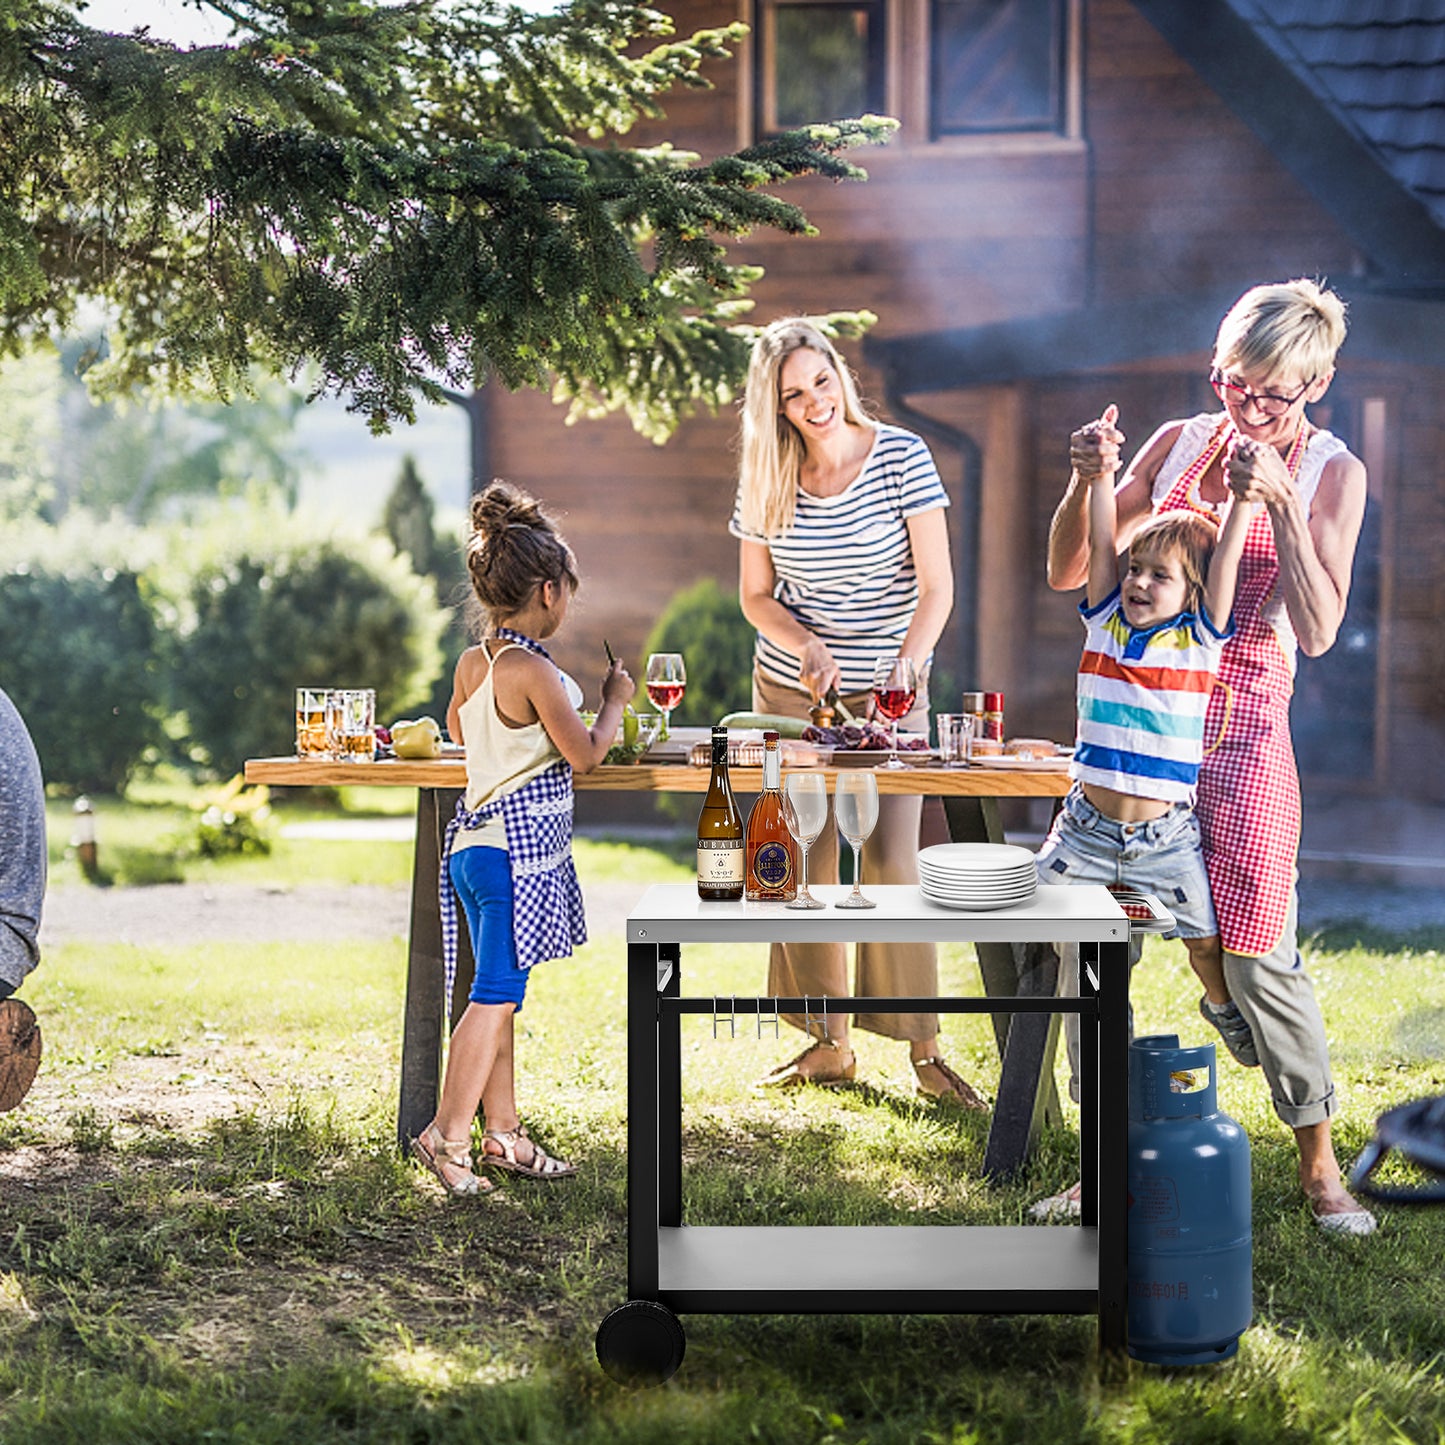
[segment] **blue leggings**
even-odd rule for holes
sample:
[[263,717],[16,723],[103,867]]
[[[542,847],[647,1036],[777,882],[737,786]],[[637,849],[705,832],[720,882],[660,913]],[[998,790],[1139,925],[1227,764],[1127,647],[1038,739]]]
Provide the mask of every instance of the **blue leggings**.
[[514,934],[512,873],[508,851],[494,847],[475,846],[453,853],[449,859],[449,876],[464,909],[475,959],[475,975],[469,995],[470,1002],[486,1005],[512,1003],[520,1014],[526,989],[527,971],[518,967]]

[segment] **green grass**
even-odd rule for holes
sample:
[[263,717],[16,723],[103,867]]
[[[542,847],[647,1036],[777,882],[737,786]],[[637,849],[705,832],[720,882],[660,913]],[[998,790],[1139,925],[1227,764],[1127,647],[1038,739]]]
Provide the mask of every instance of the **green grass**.
[[[1099,1384],[1091,1319],[1039,1317],[689,1316],[687,1363],[667,1387],[631,1393],[602,1377],[591,1352],[597,1321],[625,1296],[625,989],[621,939],[597,936],[574,960],[539,969],[518,1024],[519,1099],[537,1135],[582,1166],[577,1179],[551,1188],[508,1182],[488,1201],[449,1201],[392,1146],[405,942],[156,948],[75,944],[54,948],[26,991],[46,1027],[46,1064],[28,1101],[0,1120],[0,1439],[8,1445],[90,1441],[383,1442],[509,1441],[968,1445],[972,1442],[1438,1442],[1445,1438],[1445,1214],[1389,1209],[1374,1240],[1326,1241],[1312,1226],[1295,1188],[1293,1151],[1255,1072],[1221,1068],[1221,1106],[1247,1126],[1254,1150],[1256,1319],[1232,1364],[1193,1372],[1134,1367],[1125,1381]],[[686,1212],[695,1222],[1015,1222],[1037,1195],[1070,1182],[1077,1164],[1072,1134],[1052,1133],[1020,1181],[992,1186],[978,1179],[987,1121],[915,1101],[902,1046],[862,1036],[858,1090],[779,1097],[754,1093],[752,1080],[795,1045],[747,1034],[714,1043],[707,1018],[684,1021]],[[1445,974],[1437,940],[1339,930],[1309,946],[1346,1110],[1339,1121],[1341,1156],[1352,1157],[1380,1109],[1445,1087]],[[1182,948],[1151,941],[1134,987],[1140,1029],[1202,1038]],[[583,883],[687,878],[687,861],[623,843],[580,843]],[[687,949],[687,991],[756,993],[764,968],[762,949]],[[986,1019],[954,1016],[943,1024],[950,1061],[988,1090],[998,1077]],[[147,807],[102,815],[102,829],[141,840],[160,825]],[[945,986],[977,987],[970,951],[944,949]],[[341,878],[355,864],[323,858],[344,844],[307,847],[310,877]],[[213,870],[222,881],[271,876],[242,861]]]
[[[414,813],[415,793],[405,789],[363,788],[273,794],[265,827],[272,846],[268,855],[215,859],[194,856],[194,841],[204,796],[153,786],[125,799],[96,796],[92,801],[102,882],[126,887],[178,882],[289,885],[301,882],[339,884],[402,884],[409,880],[412,854],[411,842],[337,840],[319,846],[314,840],[282,838],[281,831],[289,823],[327,822],[350,816],[396,816],[397,793]],[[76,823],[72,801],[54,798],[47,803],[51,887],[86,886],[72,843]]]

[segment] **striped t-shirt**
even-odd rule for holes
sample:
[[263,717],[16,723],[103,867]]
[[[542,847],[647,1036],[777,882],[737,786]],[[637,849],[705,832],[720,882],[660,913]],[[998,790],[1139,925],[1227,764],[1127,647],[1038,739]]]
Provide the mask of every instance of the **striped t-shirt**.
[[1135,629],[1123,616],[1119,588],[1097,605],[1079,604],[1087,635],[1077,679],[1078,738],[1070,776],[1123,794],[1164,801],[1192,801],[1203,752],[1205,719],[1223,645],[1234,632],[1232,620],[1224,632],[1217,631],[1205,616],[1186,612],[1148,629]]
[[[840,692],[868,691],[878,657],[896,652],[905,638],[918,602],[918,584],[907,527],[909,517],[949,504],[929,449],[918,436],[894,426],[878,424],[874,444],[857,477],[840,494],[822,499],[797,488],[793,524],[780,536],[768,537],[743,529],[740,499],[728,527],[733,536],[768,546],[776,577],[773,596],[805,627],[827,645],[841,671]],[[772,680],[799,689],[800,658],[760,633],[755,654],[760,671]]]

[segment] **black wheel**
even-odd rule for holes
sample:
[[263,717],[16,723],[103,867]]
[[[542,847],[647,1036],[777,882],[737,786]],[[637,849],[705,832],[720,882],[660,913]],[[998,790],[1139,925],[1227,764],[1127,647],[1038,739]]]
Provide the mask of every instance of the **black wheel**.
[[623,1304],[609,1312],[598,1328],[595,1345],[597,1358],[604,1372],[617,1383],[633,1386],[659,1385],[674,1375],[682,1363],[685,1352],[685,1334],[676,1316],[662,1304],[652,1301],[634,1300]]

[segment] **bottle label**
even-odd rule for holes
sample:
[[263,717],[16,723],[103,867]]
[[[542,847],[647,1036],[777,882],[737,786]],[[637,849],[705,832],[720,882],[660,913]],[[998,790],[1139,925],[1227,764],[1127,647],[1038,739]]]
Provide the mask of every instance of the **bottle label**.
[[699,840],[697,844],[697,880],[702,885],[719,887],[742,885],[744,878],[744,850],[741,840]]
[[754,856],[753,870],[756,881],[770,890],[784,890],[792,878],[793,866],[791,850],[781,842],[766,842],[758,848]]

